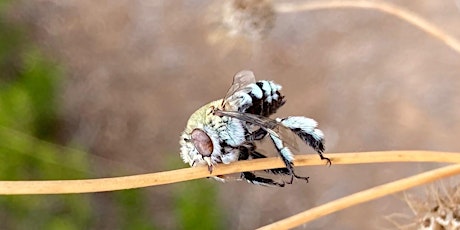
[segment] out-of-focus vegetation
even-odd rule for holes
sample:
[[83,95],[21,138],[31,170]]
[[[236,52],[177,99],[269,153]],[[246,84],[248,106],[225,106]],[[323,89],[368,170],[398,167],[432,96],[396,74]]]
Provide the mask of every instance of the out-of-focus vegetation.
[[[95,177],[90,172],[89,156],[81,151],[55,143],[59,136],[60,121],[58,113],[59,103],[58,99],[59,85],[64,72],[62,68],[48,59],[27,37],[26,26],[10,22],[3,16],[9,1],[0,1],[0,180],[68,179]],[[107,209],[98,207],[105,204],[97,200],[99,196],[89,195],[15,196],[0,196],[0,229],[70,229],[106,228],[113,225],[120,229],[156,229],[152,219],[156,212],[162,212],[161,207],[148,207],[147,198],[141,189],[103,194],[110,197],[115,206],[114,216],[108,216],[99,212]],[[174,225],[182,229],[222,229],[221,213],[218,206],[210,204],[215,202],[217,192],[214,186],[205,182],[199,183],[195,182],[183,186],[174,193],[177,207],[176,212],[172,214],[177,221]]]
[[224,213],[217,203],[216,194],[217,194],[217,190],[214,184],[192,181],[179,184],[175,195],[176,217],[181,224],[178,226],[182,229],[226,229],[223,225],[223,213]]
[[[75,154],[76,151],[52,144],[57,135],[58,123],[58,104],[56,95],[60,78],[62,71],[58,66],[46,58],[32,42],[28,41],[24,29],[19,25],[9,23],[1,13],[0,18],[0,142],[1,158],[3,163],[0,167],[1,176],[3,180],[48,179],[68,179],[84,177],[87,166],[85,154],[79,153]],[[0,6],[6,7],[6,3],[0,4]],[[4,11],[3,7],[0,12]]]
[[[57,130],[56,99],[56,91],[61,72],[58,67],[46,59],[34,45],[25,39],[25,35],[20,26],[9,24],[1,13],[0,20],[0,162],[0,180],[21,180],[47,178],[52,179],[71,179],[85,176],[84,170],[87,166],[83,155],[71,154],[80,158],[68,157],[64,148],[48,143],[54,139]],[[88,196],[80,195],[63,196],[28,196],[0,197],[0,220],[2,229],[80,229],[91,224],[91,211],[90,200]],[[2,1],[0,12],[3,13],[7,4]],[[75,170],[66,165],[72,165],[81,170]]]

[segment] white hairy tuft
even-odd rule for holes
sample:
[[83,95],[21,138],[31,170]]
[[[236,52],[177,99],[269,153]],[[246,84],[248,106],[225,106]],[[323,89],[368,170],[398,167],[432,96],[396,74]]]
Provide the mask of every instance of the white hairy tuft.
[[263,97],[263,93],[259,86],[253,83],[253,84],[248,85],[247,88],[248,86],[251,90],[250,93],[252,93],[256,98],[261,99]]
[[303,131],[309,134],[313,135],[317,135],[322,137],[323,135],[321,131],[317,129],[314,129],[317,127],[318,123],[314,120],[313,119],[301,116],[292,116],[284,119],[277,118],[276,120],[279,122],[283,125],[291,129],[299,128]]
[[268,81],[269,84],[271,89],[271,94],[276,94],[277,91],[281,90],[281,85],[277,84],[272,81]]
[[236,148],[232,148],[226,147],[225,146],[223,155],[221,157],[222,163],[227,164],[237,161],[239,157],[240,151],[240,150]]
[[315,130],[311,133],[310,133],[313,137],[314,138],[317,140],[321,140],[325,137],[324,136],[323,132],[319,129],[313,129]]
[[281,152],[281,153],[289,162],[293,162],[294,158],[294,156],[288,147],[283,147],[280,152]]
[[285,147],[282,141],[279,137],[272,134],[270,134],[270,136],[274,143],[277,148],[280,152],[282,156],[290,162],[291,162],[294,160],[294,156],[288,147]]
[[[239,146],[246,141],[245,136],[243,125],[240,120],[239,120],[235,118],[230,118],[228,122],[225,123],[221,122],[219,127],[216,127],[218,132],[216,140],[223,140],[229,145],[235,147]],[[219,116],[215,116],[216,119],[219,119]],[[220,153],[220,148],[219,151]]]
[[186,138],[190,139],[190,135],[188,135],[184,132],[181,136],[180,145],[181,145],[180,150],[180,155],[184,162],[185,163],[189,163],[192,161],[190,155],[188,153],[194,149],[191,149],[187,142],[183,139]]

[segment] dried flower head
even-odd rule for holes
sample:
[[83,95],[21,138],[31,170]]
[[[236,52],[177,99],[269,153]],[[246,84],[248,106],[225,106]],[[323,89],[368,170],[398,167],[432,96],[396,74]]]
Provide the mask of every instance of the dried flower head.
[[233,0],[231,1],[226,1],[223,6],[222,17],[222,23],[228,30],[231,35],[238,34],[246,36],[255,39],[260,39],[266,36],[271,31],[274,26],[275,18],[275,13],[271,0]]
[[250,50],[254,41],[259,41],[266,37],[270,33],[274,26],[276,17],[274,8],[272,2],[269,0],[228,0],[223,2],[219,2],[211,5],[207,18],[212,30],[208,36],[208,43],[221,45],[220,50],[228,51],[236,48],[240,48],[243,50]]
[[403,227],[399,224],[397,224],[400,229],[436,230],[460,230],[460,186],[449,187],[441,186],[436,189],[432,188],[424,200],[406,195],[405,200],[415,215],[415,219],[411,218],[412,223]]

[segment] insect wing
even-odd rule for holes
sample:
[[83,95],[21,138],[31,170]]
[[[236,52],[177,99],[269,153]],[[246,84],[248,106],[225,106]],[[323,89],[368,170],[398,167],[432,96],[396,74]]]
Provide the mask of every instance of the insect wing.
[[296,137],[292,131],[288,128],[284,126],[277,121],[263,116],[235,111],[229,111],[217,110],[213,113],[218,116],[226,116],[238,119],[249,123],[250,124],[258,126],[266,131],[270,134],[278,138],[282,141],[284,145],[289,147],[297,151],[298,149],[297,141]]
[[255,125],[262,127],[260,128],[269,129],[273,129],[277,126],[279,125],[278,122],[272,119],[265,117],[253,114],[240,112],[236,111],[230,111],[216,110],[215,112],[214,110],[214,115],[221,116],[226,116],[238,119],[249,123]]
[[298,143],[298,139],[294,133],[288,128],[278,122],[277,123],[276,130],[279,138],[280,138],[284,145],[289,147],[297,152],[299,151]]
[[239,72],[234,76],[233,82],[226,95],[223,100],[222,105],[223,109],[227,101],[234,93],[238,91],[242,91],[248,93],[249,93],[251,89],[249,88],[244,88],[248,85],[256,82],[254,73],[248,70],[244,70]]

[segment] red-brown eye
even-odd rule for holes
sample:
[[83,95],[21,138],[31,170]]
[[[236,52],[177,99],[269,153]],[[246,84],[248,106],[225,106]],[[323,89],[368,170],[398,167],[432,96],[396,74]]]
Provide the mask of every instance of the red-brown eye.
[[195,147],[202,156],[211,156],[213,149],[213,144],[210,138],[203,130],[199,129],[194,129],[191,134],[191,138],[193,143]]

